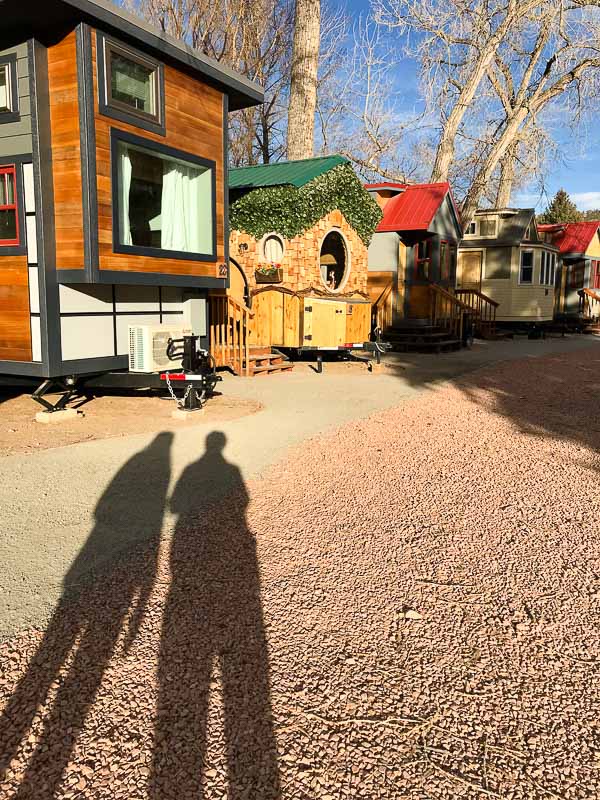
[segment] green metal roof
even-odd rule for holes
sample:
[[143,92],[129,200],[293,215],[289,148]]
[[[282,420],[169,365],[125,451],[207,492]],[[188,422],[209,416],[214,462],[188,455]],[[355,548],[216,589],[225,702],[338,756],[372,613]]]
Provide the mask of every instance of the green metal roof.
[[290,185],[301,187],[320,175],[342,164],[349,163],[348,160],[338,155],[334,155],[294,161],[279,162],[268,164],[229,169],[229,187],[236,189],[250,189],[269,186]]

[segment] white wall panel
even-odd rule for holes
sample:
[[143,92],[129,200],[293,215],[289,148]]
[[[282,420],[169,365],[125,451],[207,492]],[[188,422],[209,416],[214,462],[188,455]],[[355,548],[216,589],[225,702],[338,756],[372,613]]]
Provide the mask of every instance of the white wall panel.
[[[117,316],[117,349],[118,355],[127,355],[129,352],[129,344],[128,329],[129,325],[160,325],[160,315],[157,313],[147,315],[143,314],[121,315]],[[181,329],[181,324],[177,316],[174,323],[168,322]]]
[[27,244],[28,264],[38,264],[37,238],[36,215],[32,216],[27,216],[26,219]]
[[35,362],[42,362],[41,337],[41,322],[39,317],[34,316],[30,318],[32,339],[32,360]]
[[29,267],[29,274],[28,278],[29,284],[30,312],[33,313],[40,313],[39,292],[39,288],[38,267]]
[[68,285],[60,285],[59,289],[60,293],[60,312],[65,313],[112,312],[113,308],[112,301],[112,290],[110,286],[88,286],[78,285],[77,287]]
[[159,298],[159,292],[158,287],[150,286],[126,286],[116,285],[116,308],[117,312],[123,312],[132,311],[153,313],[160,311]]
[[23,173],[25,196],[25,209],[26,213],[34,213],[36,210],[34,185],[33,164],[23,164]]
[[183,293],[183,289],[176,287],[163,287],[161,291],[163,311],[182,311]]
[[102,316],[96,317],[90,316],[80,317],[74,316],[72,317],[62,317],[61,325],[62,359],[67,360],[114,356],[114,345],[113,322],[112,316]]

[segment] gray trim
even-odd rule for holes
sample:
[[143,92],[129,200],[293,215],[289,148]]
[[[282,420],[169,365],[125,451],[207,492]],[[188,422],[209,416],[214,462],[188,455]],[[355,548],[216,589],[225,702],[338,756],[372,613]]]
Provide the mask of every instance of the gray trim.
[[95,282],[86,270],[64,269],[66,270],[57,270],[57,283],[62,284],[78,283],[81,284],[90,284]]
[[[165,79],[164,74],[164,65],[157,60],[148,56],[130,45],[122,43],[117,39],[98,30],[96,34],[96,59],[98,79],[98,105],[100,114],[143,130],[161,135],[166,137]],[[107,70],[105,56],[105,42],[116,47],[130,52],[134,56],[150,64],[156,69],[157,77],[157,122],[153,121],[149,115],[138,114],[116,107],[110,103],[106,95],[107,87]]]
[[[224,198],[223,225],[224,261],[227,269],[226,288],[230,288],[229,241],[230,236],[229,217],[229,122],[228,124],[229,114],[228,110],[229,104],[229,100],[227,95],[223,95],[223,186]],[[215,210],[215,219],[216,217],[216,208]]]
[[102,317],[139,316],[149,316],[153,315],[166,316],[183,316],[183,310],[179,311],[164,310],[151,311],[100,311],[76,312],[61,312],[61,319],[66,318]]
[[84,244],[84,261],[86,273],[91,281],[99,265],[97,180],[95,122],[92,62],[91,31],[89,26],[81,23],[76,32],[79,114],[81,161]]
[[0,360],[0,375],[28,376],[39,377],[47,377],[47,366],[42,362],[21,362],[4,360]]
[[11,66],[9,72],[12,110],[0,113],[0,125],[18,122],[21,120],[19,91],[18,78],[18,57],[16,53],[0,56],[0,66],[7,65]]
[[34,182],[36,204],[36,220],[38,240],[38,273],[40,294],[42,362],[46,375],[60,374],[57,368],[61,360],[59,294],[56,272],[56,250],[53,178],[47,48],[35,40],[28,40],[28,50],[31,94]]
[[0,165],[14,165],[16,174],[16,184],[15,188],[17,204],[17,217],[20,245],[4,246],[0,245],[0,257],[7,256],[27,255],[26,230],[25,197],[23,171],[23,165],[27,163],[32,163],[32,155],[30,154],[15,156],[0,156]]
[[189,288],[222,289],[226,288],[226,279],[188,275],[178,275],[166,273],[149,273],[103,270],[100,270],[95,282],[101,284],[112,284],[166,286]]
[[69,361],[62,361],[60,367],[62,370],[49,377],[55,377],[69,375],[81,375],[87,373],[103,372],[128,368],[128,356],[108,356],[104,357],[80,359]]
[[[216,217],[217,213],[216,192],[216,162],[127,132],[111,127],[110,133],[112,196],[112,216],[113,252],[119,254],[138,255],[156,259],[164,258],[199,262],[217,262],[217,232]],[[211,170],[212,230],[213,253],[193,253],[156,248],[122,245],[119,238],[120,230],[119,186],[118,165],[118,142],[124,142],[163,155],[188,162],[193,165],[199,165]]]
[[199,51],[146,23],[140,18],[128,13],[108,0],[17,0],[3,0],[3,23],[0,35],[0,46],[11,37],[20,35],[22,40],[34,36],[50,41],[52,31],[59,29],[64,32],[69,25],[76,26],[81,20],[96,26],[107,26],[110,32],[144,48],[184,70],[230,96],[231,100],[231,111],[259,104],[264,101],[264,93],[261,87],[228,67],[215,61]]

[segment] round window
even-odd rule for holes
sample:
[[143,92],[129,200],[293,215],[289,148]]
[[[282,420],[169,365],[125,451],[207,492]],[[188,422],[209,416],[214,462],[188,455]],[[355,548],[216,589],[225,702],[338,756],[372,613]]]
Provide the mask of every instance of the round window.
[[348,261],[346,243],[342,235],[336,231],[330,231],[325,237],[321,245],[320,260],[320,269],[322,281],[328,289],[334,291],[338,289],[344,281],[347,269]]
[[284,243],[282,238],[278,234],[272,233],[264,237],[262,248],[264,259],[267,263],[274,264],[281,264],[284,253]]

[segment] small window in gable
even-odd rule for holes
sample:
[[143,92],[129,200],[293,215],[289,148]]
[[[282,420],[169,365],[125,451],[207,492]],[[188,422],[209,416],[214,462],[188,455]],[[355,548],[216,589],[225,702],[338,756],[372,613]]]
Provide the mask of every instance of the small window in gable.
[[477,235],[477,225],[476,221],[474,221],[469,223],[466,229],[465,234],[466,235],[474,236]]
[[497,234],[497,220],[494,218],[482,218],[479,222],[479,232],[481,237],[488,238],[495,237]]
[[271,264],[281,264],[284,256],[284,243],[282,238],[276,233],[270,233],[264,238],[262,246],[263,256],[265,262]]

